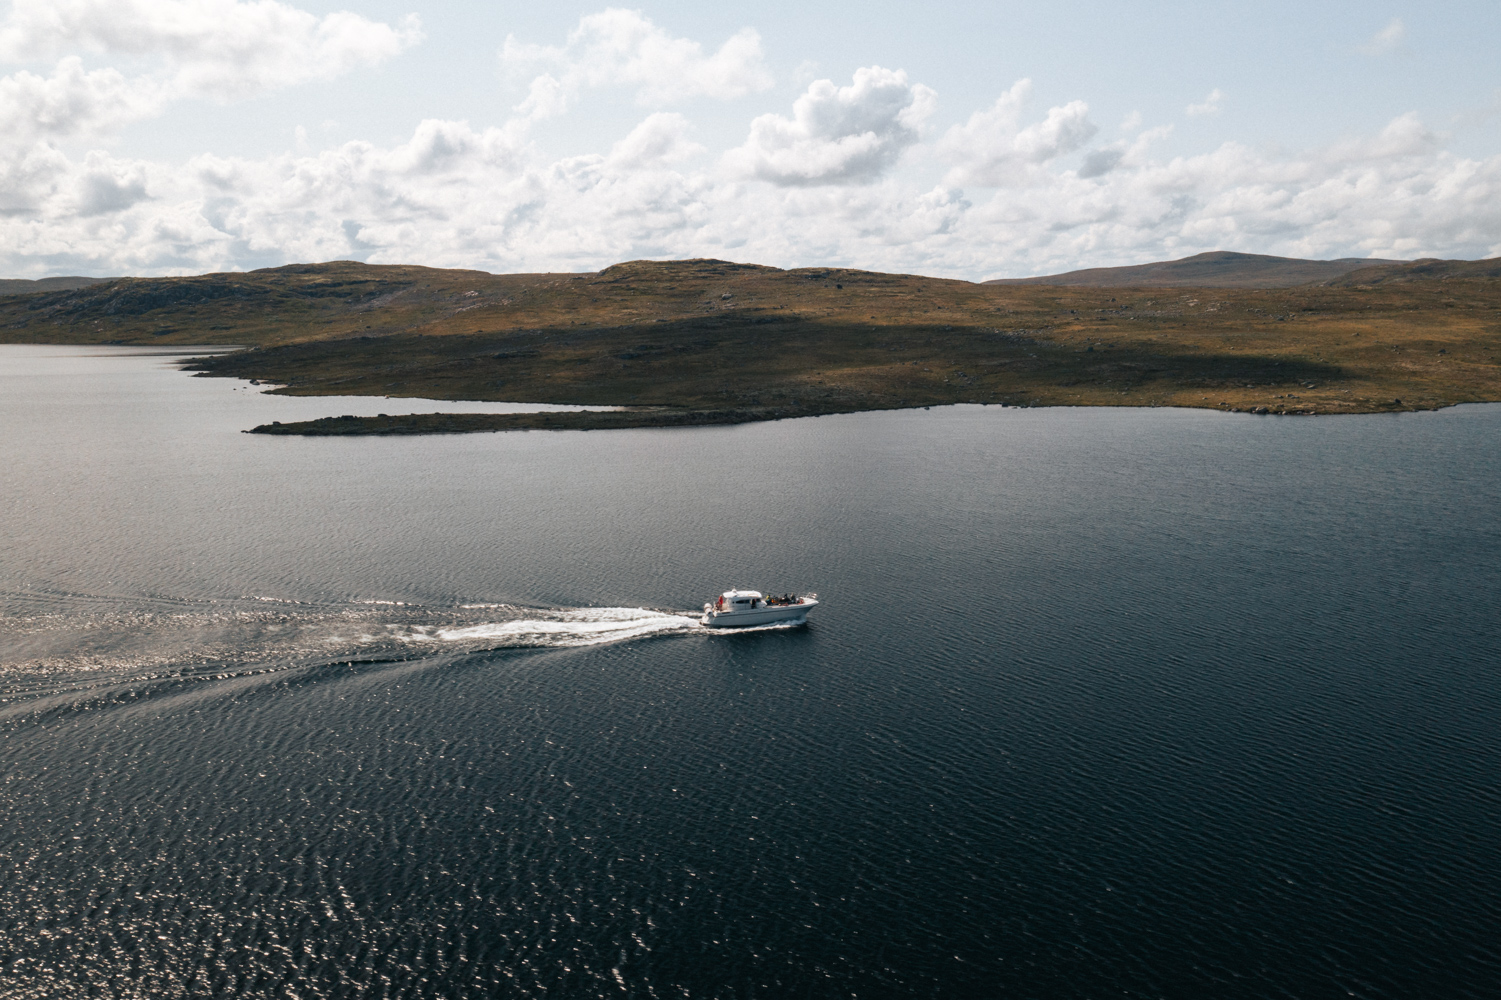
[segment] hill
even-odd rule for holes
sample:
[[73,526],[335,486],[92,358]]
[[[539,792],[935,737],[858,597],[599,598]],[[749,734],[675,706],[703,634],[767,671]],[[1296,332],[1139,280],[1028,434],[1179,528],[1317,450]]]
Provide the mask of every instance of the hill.
[[1437,280],[1468,280],[1501,278],[1501,258],[1477,260],[1445,260],[1429,258],[1383,266],[1366,267],[1348,273],[1326,283],[1332,286],[1369,286]]
[[[1275,412],[1349,413],[1437,407],[1459,402],[1501,400],[1501,276],[1455,280],[1448,269],[1410,264],[1403,280],[1274,289],[1169,289],[990,284],[832,268],[781,269],[715,260],[626,262],[595,273],[498,275],[472,271],[336,262],[180,278],[120,279],[79,289],[0,298],[0,343],[236,344],[248,349],[195,361],[200,374],[271,381],[278,392],[638,406],[637,417],[568,418],[544,426],[714,423],[965,402],[1022,405],[1168,405]],[[441,415],[397,427],[344,421],[307,432],[427,432],[527,425],[514,419],[451,421]]]
[[0,279],[0,296],[76,289],[117,279],[79,276],[62,276],[39,279]]
[[1408,262],[1366,258],[1348,258],[1333,260],[1309,260],[1215,250],[1176,260],[1131,266],[1079,270],[1056,275],[1013,279],[994,279],[984,284],[1028,284],[1066,286],[1154,288],[1198,287],[1255,288],[1268,289],[1299,286],[1332,280],[1371,265],[1404,264]]

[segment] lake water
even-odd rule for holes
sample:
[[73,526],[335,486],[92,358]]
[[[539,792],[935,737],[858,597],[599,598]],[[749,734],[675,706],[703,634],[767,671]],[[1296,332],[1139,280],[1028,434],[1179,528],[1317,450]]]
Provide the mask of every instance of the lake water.
[[[1167,409],[945,408],[694,429],[306,439],[241,434],[267,419],[460,408],[413,401],[289,399],[179,372],[161,355],[82,348],[0,347],[0,978],[8,997],[831,997],[1490,998],[1501,981],[1501,405],[1349,418],[1278,418]],[[727,586],[820,592],[808,624],[721,635],[695,625],[689,610]]]

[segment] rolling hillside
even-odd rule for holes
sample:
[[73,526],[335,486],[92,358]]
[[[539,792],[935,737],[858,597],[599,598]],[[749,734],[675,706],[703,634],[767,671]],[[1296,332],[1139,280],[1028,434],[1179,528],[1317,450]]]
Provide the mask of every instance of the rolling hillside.
[[[988,284],[831,268],[789,270],[714,260],[629,262],[584,274],[512,274],[339,262],[180,278],[120,279],[77,289],[0,297],[0,343],[235,344],[248,349],[194,362],[201,374],[269,381],[282,393],[593,404],[638,407],[635,417],[570,418],[547,426],[715,423],[954,403],[1029,405],[1165,405],[1291,413],[1346,413],[1402,410],[1501,399],[1501,280],[1494,262],[1422,262],[1366,268],[1343,283],[1281,288],[1153,288]],[[434,419],[385,428],[341,422],[323,430],[408,433],[480,428],[486,421]],[[524,426],[528,421],[506,418],[489,426]]]
[[1063,286],[1156,288],[1203,287],[1272,289],[1326,282],[1374,265],[1403,264],[1407,262],[1362,258],[1348,258],[1333,260],[1308,260],[1222,251],[1213,251],[1177,260],[1132,266],[1084,269],[1056,275],[1013,279],[995,279],[984,283],[993,285],[1024,284]]

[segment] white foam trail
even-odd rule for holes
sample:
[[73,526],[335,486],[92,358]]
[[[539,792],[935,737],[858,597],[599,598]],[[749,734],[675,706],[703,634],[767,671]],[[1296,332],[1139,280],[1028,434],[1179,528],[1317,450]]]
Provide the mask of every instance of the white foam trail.
[[704,628],[695,614],[634,607],[539,609],[500,604],[438,608],[374,599],[339,606],[248,594],[241,603],[171,599],[121,600],[71,595],[60,606],[56,598],[0,594],[23,614],[0,617],[0,714],[7,702],[31,705],[36,697],[145,681],[242,676],[309,660],[328,661],[343,657],[370,657],[388,653],[401,657],[508,649],[577,647],[667,635],[729,635],[802,626],[804,619],[731,629]]
[[634,638],[656,633],[696,630],[702,627],[695,619],[641,608],[585,608],[574,610],[543,613],[547,616],[465,626],[416,630],[398,637],[409,642],[475,643],[514,646],[583,646]]

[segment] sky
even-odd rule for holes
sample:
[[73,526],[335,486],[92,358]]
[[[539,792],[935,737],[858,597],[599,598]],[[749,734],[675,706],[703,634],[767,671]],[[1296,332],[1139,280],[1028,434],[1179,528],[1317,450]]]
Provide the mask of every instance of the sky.
[[1065,0],[979,3],[661,2],[638,7],[569,3],[252,0],[14,0],[0,12],[0,276],[193,274],[339,259],[513,272],[591,271],[622,260],[709,257],[786,267],[839,266],[979,280],[1171,259],[1217,249],[1300,257],[1501,257],[1501,3],[1313,0],[1225,4]]

